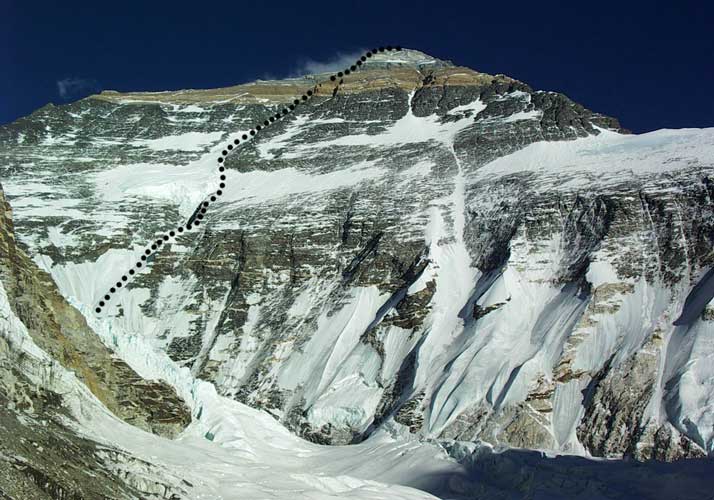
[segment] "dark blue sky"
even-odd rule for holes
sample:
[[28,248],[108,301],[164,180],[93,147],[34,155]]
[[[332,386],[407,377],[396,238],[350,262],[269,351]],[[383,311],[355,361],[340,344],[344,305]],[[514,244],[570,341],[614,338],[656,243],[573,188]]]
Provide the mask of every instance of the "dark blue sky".
[[619,118],[624,126],[638,132],[666,128],[714,126],[714,7],[703,1],[627,1],[551,2],[412,0],[405,2],[329,0],[297,2],[233,0],[229,2],[195,1],[32,1],[0,0],[0,123],[9,122],[49,102],[68,102],[99,89],[132,90],[161,90],[228,86],[262,77],[289,75],[309,60],[326,61],[337,55],[382,44],[402,45],[488,73],[505,73],[540,89],[560,91],[593,110]]

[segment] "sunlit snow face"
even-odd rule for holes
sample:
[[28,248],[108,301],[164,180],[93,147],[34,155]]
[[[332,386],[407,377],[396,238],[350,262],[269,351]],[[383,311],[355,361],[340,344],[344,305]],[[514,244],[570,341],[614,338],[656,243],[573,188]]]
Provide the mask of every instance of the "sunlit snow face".
[[[706,131],[692,130],[662,130],[640,135],[625,135],[601,129],[600,134],[572,141],[548,142],[536,142],[512,154],[500,158],[486,165],[479,170],[477,178],[491,180],[508,175],[523,173],[537,173],[540,177],[535,181],[544,185],[557,185],[561,189],[571,190],[588,187],[594,182],[601,186],[617,184],[635,178],[645,178],[654,174],[672,173],[698,165],[706,166],[714,153],[714,134]],[[559,182],[553,182],[557,177]]]

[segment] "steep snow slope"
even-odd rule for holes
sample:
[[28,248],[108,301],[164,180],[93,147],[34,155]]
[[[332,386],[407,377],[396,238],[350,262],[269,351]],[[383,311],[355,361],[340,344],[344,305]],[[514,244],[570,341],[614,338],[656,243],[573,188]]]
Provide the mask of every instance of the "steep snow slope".
[[[38,388],[58,394],[74,420],[58,419],[77,441],[94,444],[85,452],[96,461],[92,480],[84,483],[96,489],[123,482],[127,485],[123,491],[116,486],[101,493],[112,498],[193,498],[197,499],[240,498],[435,498],[425,493],[398,485],[409,485],[449,498],[506,499],[517,495],[542,494],[549,498],[574,496],[590,499],[621,498],[624,491],[636,498],[669,498],[674,490],[684,499],[699,499],[709,492],[712,463],[691,463],[684,466],[638,466],[581,461],[566,457],[549,458],[536,454],[494,454],[489,448],[444,442],[445,448],[419,441],[391,426],[358,445],[331,447],[318,446],[295,437],[266,414],[217,395],[210,383],[194,381],[186,370],[182,371],[144,348],[145,376],[163,375],[177,385],[194,407],[195,421],[175,442],[148,434],[115,419],[81,383],[34,344],[23,324],[12,313],[5,290],[0,282],[0,344],[12,346],[10,351],[0,350],[0,369],[8,352],[18,357],[12,361]],[[19,413],[39,454],[57,442],[47,442],[48,420],[55,421],[50,413],[43,413],[44,425],[30,424],[35,416]],[[23,456],[3,455],[3,459],[26,468],[37,465],[32,454]],[[78,493],[65,483],[43,484],[49,495]],[[7,484],[0,466],[0,491],[14,492],[18,485],[18,478]],[[127,357],[136,344],[122,334],[119,348]],[[18,437],[17,431],[0,445],[2,452],[7,444]],[[75,444],[72,466],[81,465]],[[8,420],[1,420],[0,434]],[[25,490],[24,498],[36,498]],[[542,480],[532,481],[534,473]],[[463,464],[448,457],[447,452]]]
[[[712,454],[712,387],[706,360],[711,357],[712,307],[706,291],[714,241],[712,130],[659,131],[638,136],[625,134],[615,120],[590,112],[560,94],[537,91],[509,77],[486,75],[406,50],[398,61],[393,54],[347,77],[342,91],[321,90],[309,106],[228,155],[228,190],[199,233],[165,249],[100,318],[86,315],[107,341],[137,346],[122,352],[133,365],[169,372],[144,360],[147,352],[164,353],[196,377],[213,382],[219,394],[266,410],[296,433],[318,443],[358,443],[385,428],[403,427],[418,438],[453,439],[598,456],[672,459]],[[324,76],[211,91],[125,95],[108,93],[59,108],[46,108],[1,130],[3,182],[17,210],[22,241],[77,307],[85,312],[157,233],[181,220],[210,189],[210,167],[223,142],[246,130]]]
[[[79,436],[89,438],[105,446],[99,454],[104,460],[103,465],[144,495],[167,499],[171,493],[186,498],[231,498],[237,495],[247,498],[257,498],[267,495],[277,498],[434,498],[426,493],[359,478],[385,476],[395,482],[411,480],[405,462],[429,472],[455,468],[443,459],[443,464],[431,453],[415,444],[399,443],[392,439],[382,439],[366,450],[337,450],[326,456],[317,446],[303,442],[283,428],[269,416],[217,396],[210,384],[199,382],[184,388],[199,406],[196,422],[176,441],[165,440],[119,421],[71,374],[60,366],[33,342],[24,326],[11,311],[5,290],[0,282],[0,334],[16,353],[31,358],[22,366],[45,365],[44,371],[22,371],[37,386],[62,395],[63,403],[77,420],[74,427]],[[351,463],[335,467],[335,458],[345,462],[348,456],[357,464],[362,464],[361,455],[379,451],[380,463],[365,467],[353,478]],[[395,468],[399,470],[389,475],[383,471]],[[311,472],[325,468],[333,472]]]

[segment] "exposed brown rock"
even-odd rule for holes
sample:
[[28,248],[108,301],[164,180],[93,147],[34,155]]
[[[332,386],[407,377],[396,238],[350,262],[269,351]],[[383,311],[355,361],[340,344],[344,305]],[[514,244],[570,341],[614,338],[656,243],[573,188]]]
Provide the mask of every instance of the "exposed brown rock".
[[127,422],[154,433],[173,438],[191,422],[190,411],[184,402],[166,382],[145,380],[101,342],[98,336],[90,329],[82,315],[61,296],[50,276],[39,268],[15,243],[11,209],[0,187],[0,278],[8,296],[12,310],[27,328],[34,342],[67,369],[73,371],[97,398],[113,413]]

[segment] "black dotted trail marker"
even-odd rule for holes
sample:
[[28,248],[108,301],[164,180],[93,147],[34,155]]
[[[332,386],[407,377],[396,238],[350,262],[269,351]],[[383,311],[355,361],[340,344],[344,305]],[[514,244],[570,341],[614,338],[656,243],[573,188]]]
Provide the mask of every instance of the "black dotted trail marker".
[[[242,134],[240,138],[232,139],[224,148],[217,159],[219,176],[218,189],[200,204],[197,209],[184,226],[180,226],[160,236],[145,249],[144,253],[136,263],[134,267],[138,269],[148,266],[150,257],[159,251],[163,244],[176,238],[178,234],[193,230],[202,223],[210,204],[216,202],[226,188],[226,179],[224,163],[224,158],[233,152],[241,143],[249,138],[247,134]],[[306,104],[315,94],[322,83],[318,83],[315,87],[307,91],[291,104],[254,127],[248,132],[252,138],[266,128],[289,115],[297,106]],[[387,51],[401,51],[401,47],[388,46],[373,49],[362,56],[351,66],[330,76],[329,81],[337,83],[332,93],[334,96],[344,81],[343,77],[362,68],[363,64],[375,54]],[[137,273],[133,267],[119,279],[98,302],[94,312],[100,313],[118,290],[128,284],[130,277]]]

